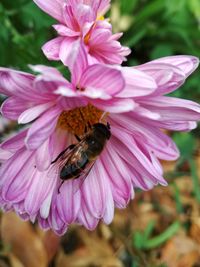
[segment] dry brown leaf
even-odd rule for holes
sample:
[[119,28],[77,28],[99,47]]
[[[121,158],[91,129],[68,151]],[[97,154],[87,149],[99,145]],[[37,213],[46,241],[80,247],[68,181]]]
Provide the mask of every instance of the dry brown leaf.
[[46,251],[48,259],[48,262],[51,262],[54,257],[59,249],[60,249],[59,244],[60,246],[60,237],[54,233],[54,232],[50,230],[46,231],[43,231],[41,228],[37,227],[37,232],[40,237],[40,238],[42,241]]
[[1,234],[3,241],[5,245],[10,247],[13,254],[27,267],[45,267],[48,265],[47,256],[44,246],[42,242],[37,235],[33,230],[31,226],[28,222],[24,222],[13,213],[7,213],[2,215],[1,230]]
[[10,261],[12,267],[25,267],[18,259],[16,256],[11,253],[10,253],[9,257]]
[[200,248],[196,242],[195,242],[190,238],[185,235],[186,234],[179,233],[179,234],[167,242],[167,244],[163,247],[162,252],[161,258],[162,262],[166,264],[169,267],[192,267],[194,264],[199,262],[200,258]]
[[74,250],[74,251],[69,254],[64,254],[64,252],[60,251],[56,261],[56,266],[58,267],[62,266],[63,267],[85,267],[89,266],[106,267],[121,267],[123,266],[117,257],[112,247],[109,243],[107,239],[107,233],[105,239],[102,235],[102,230],[100,225],[97,230],[98,231],[90,232],[81,228],[76,229],[76,234],[79,238],[79,244]]
[[62,252],[60,252],[56,261],[56,267],[61,267],[59,266],[66,267],[87,267],[91,266],[98,267],[123,267],[122,263],[115,257],[113,256],[107,256],[99,254],[98,255],[98,251],[95,251],[95,253],[92,253],[86,249],[87,250],[82,251],[78,251],[78,252],[72,255],[67,255]]
[[190,229],[190,234],[193,239],[199,244],[200,244],[200,218],[196,218],[195,220],[194,218]]

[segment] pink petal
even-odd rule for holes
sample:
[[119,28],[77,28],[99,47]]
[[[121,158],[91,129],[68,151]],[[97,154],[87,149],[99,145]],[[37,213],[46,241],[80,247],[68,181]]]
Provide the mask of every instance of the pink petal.
[[99,221],[98,219],[92,216],[87,207],[83,199],[81,206],[81,208],[78,215],[78,222],[85,226],[88,230],[94,230],[96,227]]
[[[91,215],[98,219],[102,218],[105,211],[106,205],[106,187],[110,185],[108,184],[104,177],[102,177],[101,171],[98,166],[98,161],[97,161],[91,170],[83,184],[81,188],[82,194],[85,201],[85,203]],[[93,190],[95,187],[95,195],[93,194]]]
[[27,133],[27,129],[23,130],[16,134],[12,137],[3,142],[0,146],[2,149],[7,150],[11,152],[15,152],[20,149],[24,146],[24,140],[25,138]]
[[[95,65],[89,66],[86,70],[82,75],[80,82],[80,87],[85,88],[85,92],[87,95],[87,91],[92,93],[92,97],[93,99],[96,91],[96,93],[99,91],[103,92],[102,94],[106,96],[111,96],[115,95],[121,91],[124,87],[125,83],[121,73],[122,72],[118,70],[104,65],[97,64]],[[89,92],[88,95],[89,97]]]
[[[31,185],[33,181],[34,171],[35,171],[33,168],[33,157],[31,158],[27,158],[27,160],[25,164],[21,169],[16,175],[9,185],[8,189],[7,188],[8,185],[4,185],[6,186],[4,187],[2,193],[5,199],[10,202],[17,203],[24,200],[25,197],[27,196],[28,190]],[[28,172],[28,176],[27,174]]]
[[78,3],[80,4],[76,5],[75,14],[74,14],[80,27],[80,30],[84,25],[85,23],[95,21],[95,15],[93,11],[89,5],[85,4]]
[[191,121],[200,120],[200,105],[195,102],[188,100],[175,98],[171,97],[161,96],[162,97],[151,98],[145,101],[141,100],[141,104],[145,105],[145,107],[151,110],[160,114],[161,116],[161,120],[170,121]]
[[51,208],[50,215],[49,213],[48,221],[50,226],[56,234],[61,235],[63,235],[67,230],[67,224],[61,219],[57,210],[57,207],[53,204],[55,203],[52,203]]
[[36,171],[35,176],[34,174],[33,180],[31,184],[27,193],[27,196],[25,200],[24,205],[26,212],[31,215],[31,214],[35,214],[41,207],[43,202],[49,197],[51,198],[54,190],[55,189],[56,179],[52,179],[51,177],[48,177],[47,172],[42,172]]
[[27,100],[31,100],[30,99],[32,88],[32,82],[34,78],[34,76],[30,74],[5,68],[0,68],[0,93],[10,96],[11,95],[15,95]]
[[70,1],[68,0],[68,2],[64,4],[63,13],[63,15],[66,26],[76,32],[80,32],[80,28],[77,21],[76,16],[74,13],[74,10],[78,4],[70,3]]
[[[133,114],[122,114],[117,116],[113,114],[109,117],[113,119],[114,119],[114,125],[120,125],[136,138],[142,142],[144,143],[145,142],[148,147],[152,148],[159,158],[167,160],[174,160],[178,158],[179,157],[179,153],[177,148],[170,138],[163,133],[158,129],[151,125],[146,119],[140,118],[135,117],[133,112]],[[145,124],[144,122],[145,119]]]
[[[33,163],[33,153],[22,148],[22,149],[18,150],[15,154],[2,165],[0,170],[1,178],[0,184],[2,188],[2,195],[4,199],[14,200],[15,198],[20,196],[20,191],[18,190],[10,190],[12,184],[15,185],[14,181],[16,182],[17,188],[15,189],[19,188],[20,184],[22,184],[24,180],[27,176],[27,172],[29,171],[30,175],[34,172]],[[20,188],[23,190],[22,186]],[[31,168],[32,165],[32,170]]]
[[113,99],[108,101],[96,100],[91,101],[95,107],[96,106],[98,108],[107,112],[114,113],[121,113],[130,111],[134,109],[136,105],[132,99],[119,99],[115,98]]
[[160,95],[169,93],[173,91],[179,87],[184,83],[186,77],[183,71],[178,68],[174,66],[169,64],[152,61],[146,64],[135,67],[138,69],[146,73],[152,77],[153,78],[154,78],[158,86],[158,88],[154,93],[154,95]]
[[98,7],[97,12],[98,10],[98,16],[102,16],[109,10],[110,6],[110,0],[103,0],[99,1],[93,1],[93,3],[98,3]]
[[125,98],[134,97],[138,97],[148,95],[155,91],[157,87],[155,80],[149,75],[145,74],[146,73],[132,68],[126,67],[124,67],[120,70],[122,70],[122,73],[125,80],[125,85],[124,90],[119,93],[118,96],[119,97]]
[[103,168],[105,168],[106,173],[105,177],[109,177],[110,185],[111,185],[111,189],[114,201],[118,208],[125,208],[131,197],[132,190],[131,178],[127,169],[126,163],[118,156],[112,148],[113,144],[112,143],[112,138],[107,144],[105,150],[101,158],[103,165],[102,169]]
[[73,31],[73,30],[69,28],[64,25],[60,24],[56,24],[58,25],[53,25],[53,27],[57,32],[59,35],[65,37],[65,36],[68,37],[76,37],[80,36],[80,32]]
[[30,122],[34,120],[50,108],[55,104],[52,102],[48,102],[50,103],[46,103],[39,105],[37,105],[24,111],[25,112],[22,112],[18,119],[18,123],[21,124],[25,124]]
[[43,65],[29,65],[29,66],[34,72],[38,72],[42,75],[38,75],[35,80],[37,81],[34,81],[34,84],[38,81],[42,80],[48,82],[61,82],[66,83],[68,82],[63,76],[56,68]]
[[13,156],[13,153],[9,151],[4,150],[0,148],[0,163],[3,163]]
[[[153,62],[164,63],[172,65],[178,67],[186,76],[187,77],[197,68],[199,64],[199,60],[197,57],[185,55],[180,55],[176,56],[165,57],[152,61]],[[150,61],[149,63],[151,63]]]
[[38,170],[42,172],[43,171],[47,170],[53,160],[53,152],[51,147],[50,146],[50,141],[48,138],[37,150],[35,156],[35,163]]
[[10,97],[4,101],[1,107],[1,111],[4,117],[5,117],[12,120],[18,120],[18,118],[20,115],[22,113],[30,107],[32,105],[28,102],[27,102],[20,98],[13,96],[15,97]]
[[32,150],[37,148],[51,135],[55,129],[57,122],[58,116],[60,115],[61,111],[59,107],[52,107],[52,108],[42,115],[38,120],[34,122],[29,130],[26,138],[25,141],[27,148]]
[[[112,125],[112,134],[118,138],[122,143],[126,144],[127,147],[131,152],[139,163],[143,165],[145,169],[158,179],[161,184],[162,184],[164,178],[160,177],[160,173],[159,169],[155,169],[155,167],[149,159],[137,145],[134,140],[130,135],[124,132],[122,137],[121,133],[120,135],[121,129],[122,128],[113,127]],[[136,162],[135,163],[136,165]],[[164,182],[165,184],[165,181]]]
[[80,209],[81,201],[80,191],[74,191],[74,181],[72,180],[70,181],[66,181],[62,186],[60,190],[60,194],[57,195],[56,204],[58,208],[58,212],[63,220],[64,221],[68,224],[69,224],[73,223],[76,219]]
[[64,39],[64,37],[57,37],[53,39],[43,45],[42,50],[46,57],[50,60],[58,60],[60,59],[59,56],[61,45]]
[[64,1],[62,0],[44,0],[46,1],[40,0],[33,0],[42,10],[60,22],[64,22],[63,13],[62,14],[63,5]]

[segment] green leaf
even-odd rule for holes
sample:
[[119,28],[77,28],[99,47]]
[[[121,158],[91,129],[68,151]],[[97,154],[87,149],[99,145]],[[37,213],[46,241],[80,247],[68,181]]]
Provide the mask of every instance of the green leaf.
[[181,156],[185,159],[191,159],[192,156],[195,148],[196,148],[196,140],[191,133],[177,133],[173,135],[173,138],[178,147],[180,151]]
[[161,45],[157,45],[153,50],[151,53],[151,54],[150,58],[153,59],[155,59],[161,57],[172,55],[174,53],[173,48],[171,45],[167,44],[159,44]]
[[197,167],[195,161],[191,158],[189,161],[191,172],[193,184],[193,191],[196,199],[200,204],[200,187],[199,178],[197,172]]
[[146,241],[144,248],[147,249],[152,249],[157,247],[161,245],[169,239],[175,235],[180,228],[180,224],[179,222],[175,222],[172,224],[162,233],[160,235]]
[[200,22],[200,1],[198,0],[191,0],[187,2],[189,3],[188,4],[190,9],[195,16],[198,21]]

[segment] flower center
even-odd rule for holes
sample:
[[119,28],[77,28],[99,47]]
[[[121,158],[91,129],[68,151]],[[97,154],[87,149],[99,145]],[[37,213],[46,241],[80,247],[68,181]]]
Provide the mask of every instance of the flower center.
[[105,119],[107,119],[103,115],[104,112],[100,110],[93,106],[94,105],[89,104],[88,106],[76,108],[72,110],[67,111],[63,111],[60,115],[58,120],[57,127],[58,127],[71,133],[76,135],[81,136],[85,133],[85,127],[92,125],[99,122],[101,120],[102,123],[106,123]]

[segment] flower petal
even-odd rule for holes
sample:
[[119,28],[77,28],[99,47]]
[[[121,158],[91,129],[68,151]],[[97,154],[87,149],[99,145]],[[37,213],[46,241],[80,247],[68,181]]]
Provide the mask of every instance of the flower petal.
[[27,73],[14,70],[5,68],[0,68],[0,93],[4,94],[8,96],[14,95],[27,100],[30,100],[32,88],[32,82],[34,78],[34,76],[30,74]]
[[105,112],[116,113],[120,113],[127,112],[133,110],[134,110],[135,106],[136,106],[135,102],[131,99],[120,99],[114,98],[114,99],[106,101],[100,100],[101,99],[96,100],[92,100],[93,105],[102,110],[107,111]]
[[100,91],[104,93],[106,95],[111,96],[115,95],[121,91],[124,87],[125,83],[124,84],[124,79],[122,75],[121,71],[118,70],[114,68],[109,67],[105,65],[95,64],[96,65],[89,66],[86,70],[82,75],[80,82],[80,86],[85,89],[85,93],[87,93],[87,89],[89,92],[94,91]]
[[171,97],[163,96],[159,96],[161,97],[151,98],[147,99],[149,100],[141,100],[140,104],[145,106],[145,109],[146,108],[161,115],[161,120],[170,121],[189,121],[200,120],[200,105],[195,102],[188,100]]
[[65,36],[68,37],[76,37],[80,36],[80,32],[73,31],[73,30],[69,28],[62,24],[55,24],[57,25],[53,25],[53,28],[56,30],[59,35],[65,37]]
[[22,113],[29,108],[30,108],[31,104],[32,103],[23,100],[23,99],[13,96],[14,97],[10,97],[4,101],[1,107],[1,111],[4,117],[5,117],[12,120],[18,120],[18,118],[20,115]]
[[2,149],[7,150],[11,152],[15,152],[20,149],[24,146],[24,139],[26,135],[28,130],[26,129],[21,131],[17,134],[16,134],[12,137],[3,142],[0,146]]
[[67,181],[62,185],[60,189],[60,193],[57,195],[56,204],[58,208],[58,212],[63,220],[64,221],[68,224],[70,224],[74,222],[77,218],[78,213],[81,205],[81,199],[80,190],[74,191],[74,182],[76,181],[70,180],[68,181]]
[[118,95],[118,97],[126,98],[133,97],[138,97],[148,95],[155,91],[157,87],[155,80],[149,75],[145,74],[146,73],[141,71],[133,68],[127,67],[123,67],[121,68],[123,76],[125,80],[125,86],[123,90]]
[[[89,211],[91,215],[98,219],[102,218],[104,213],[105,213],[106,203],[106,186],[109,186],[104,178],[101,174],[101,170],[98,167],[98,161],[97,161],[92,168],[90,172],[84,182],[81,188],[83,198],[84,198],[86,206],[87,206]],[[95,187],[95,195],[93,194],[93,190]]]
[[160,58],[155,60],[151,62],[148,63],[150,64],[154,62],[163,63],[164,63],[172,65],[178,67],[186,76],[187,77],[197,68],[199,64],[199,60],[197,57],[185,55],[179,55],[177,56],[172,56]]
[[136,67],[138,69],[146,73],[153,78],[156,82],[158,86],[158,88],[154,93],[154,95],[160,95],[167,94],[173,91],[181,86],[184,82],[186,77],[183,71],[177,67],[169,64],[152,61],[152,62],[147,63]]
[[[118,155],[112,148],[113,144],[111,139],[107,144],[105,150],[101,158],[103,165],[102,169],[103,167],[105,170],[107,175],[105,176],[109,177],[110,184],[113,197],[115,204],[118,208],[125,208],[131,197],[132,190],[133,190],[131,182],[131,178],[129,175],[126,164]],[[120,149],[123,149],[123,145],[122,148]]]
[[58,107],[52,107],[52,108],[42,115],[38,120],[33,123],[27,134],[25,141],[27,148],[32,150],[37,148],[54,132],[57,122],[58,116],[60,115],[61,111],[62,110]]
[[18,119],[18,123],[21,124],[25,124],[30,122],[34,120],[38,117],[48,109],[52,107],[55,104],[52,102],[48,102],[43,104],[37,105],[28,109],[21,113]]
[[49,41],[42,46],[42,50],[46,57],[50,60],[59,60],[60,58],[59,59],[60,48],[62,43],[64,39],[64,37],[57,37]]
[[53,154],[52,147],[50,147],[50,141],[48,138],[37,150],[35,156],[35,163],[38,170],[42,172],[43,171],[47,170],[53,160]]

